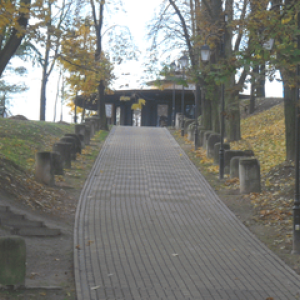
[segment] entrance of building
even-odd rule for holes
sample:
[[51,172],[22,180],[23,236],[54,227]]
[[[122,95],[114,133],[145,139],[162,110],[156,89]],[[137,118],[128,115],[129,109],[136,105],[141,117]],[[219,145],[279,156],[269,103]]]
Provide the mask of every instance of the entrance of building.
[[168,122],[168,105],[164,105],[158,104],[157,107],[157,126],[159,127],[163,127],[167,126]]

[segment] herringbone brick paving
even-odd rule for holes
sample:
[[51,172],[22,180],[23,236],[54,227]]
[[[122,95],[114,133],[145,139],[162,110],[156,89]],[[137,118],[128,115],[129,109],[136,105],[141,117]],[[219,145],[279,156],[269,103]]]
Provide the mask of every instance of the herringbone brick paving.
[[75,243],[74,263],[77,294],[78,300],[105,300],[120,299],[129,300],[168,299],[215,300],[219,299],[238,300],[264,300],[271,296],[275,300],[298,299],[300,290],[300,277],[295,273],[256,239],[232,213],[228,210],[166,129],[154,128],[114,127],[101,151],[82,192],[77,212],[74,237]]

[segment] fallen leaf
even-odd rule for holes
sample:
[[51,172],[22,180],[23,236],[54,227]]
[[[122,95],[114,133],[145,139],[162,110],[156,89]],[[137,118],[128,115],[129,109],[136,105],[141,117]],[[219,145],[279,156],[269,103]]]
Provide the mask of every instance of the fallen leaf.
[[95,290],[100,288],[102,286],[100,285],[92,287],[91,286],[91,290]]

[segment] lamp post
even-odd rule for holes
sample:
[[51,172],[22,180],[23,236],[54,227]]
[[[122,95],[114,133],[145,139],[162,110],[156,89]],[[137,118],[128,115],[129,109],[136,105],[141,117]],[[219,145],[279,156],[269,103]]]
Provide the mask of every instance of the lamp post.
[[[223,179],[224,177],[224,145],[225,123],[225,89],[224,82],[221,86],[221,96],[220,129],[220,140],[219,161],[219,179]],[[205,45],[202,46],[200,50],[201,60],[205,62],[207,62],[210,60],[210,56],[211,52],[209,45],[207,43],[207,39],[212,36],[220,36],[216,34],[210,34],[206,37],[205,41]],[[221,58],[225,58],[225,33],[224,33],[221,39],[220,52],[220,54]],[[225,16],[225,23],[227,20],[227,16]]]
[[195,99],[195,122],[194,139],[194,150],[196,151],[198,148],[198,107],[199,103],[196,101],[200,101],[196,99],[197,95],[199,100],[199,97],[201,100],[201,90],[199,86],[199,89],[197,85],[196,84]]
[[[299,143],[299,135],[300,131],[299,118],[300,111],[299,106],[299,86],[300,66],[298,62],[296,74],[297,72],[296,97],[296,118],[295,122],[296,124],[295,133],[296,137],[295,142],[295,191],[293,211],[293,254],[300,254],[300,199],[299,176],[299,152],[300,148]],[[300,51],[300,36],[298,32],[297,38],[297,47]],[[298,31],[300,30],[300,11],[298,14]]]
[[[181,104],[181,136],[184,136],[184,84],[182,84]],[[183,55],[178,61],[180,66],[183,70],[183,79],[185,79],[185,69],[187,65],[188,61],[188,57],[185,55]]]
[[[173,83],[172,100],[172,127],[175,128],[175,82],[173,77]],[[171,71],[173,76],[175,77],[175,73],[176,67],[175,61],[173,61],[170,66]]]

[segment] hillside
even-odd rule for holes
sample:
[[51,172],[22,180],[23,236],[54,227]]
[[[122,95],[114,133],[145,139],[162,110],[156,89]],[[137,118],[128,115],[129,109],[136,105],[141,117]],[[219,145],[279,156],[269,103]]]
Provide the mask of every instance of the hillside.
[[230,144],[231,149],[253,149],[255,156],[259,161],[261,169],[261,181],[262,189],[261,193],[252,193],[248,195],[239,195],[239,179],[230,179],[229,175],[225,175],[225,180],[221,181],[218,178],[218,166],[213,165],[213,161],[207,158],[204,149],[200,148],[195,152],[192,143],[186,139],[182,139],[179,132],[173,132],[176,138],[194,163],[204,175],[216,192],[225,203],[256,236],[260,239],[274,252],[279,256],[297,272],[300,274],[300,259],[296,255],[291,255],[292,245],[292,222],[294,195],[294,163],[290,161],[285,161],[285,134],[284,113],[282,101],[269,99],[261,101],[261,107],[252,115],[245,115],[241,122],[241,126],[242,140]]
[[[19,214],[25,214],[28,219],[43,222],[50,228],[59,228],[62,234],[54,237],[24,236],[27,251],[26,260],[26,286],[36,288],[17,291],[0,290],[0,300],[25,299],[43,299],[48,300],[53,299],[58,300],[75,299],[75,291],[73,269],[73,231],[76,208],[81,190],[99,152],[103,141],[107,135],[107,132],[99,131],[91,141],[91,144],[83,149],[81,155],[77,156],[76,161],[72,161],[72,168],[65,170],[65,176],[55,176],[55,186],[46,186],[37,182],[34,175],[35,153],[38,151],[51,150],[54,143],[67,133],[74,133],[74,125],[18,120],[0,119],[0,205],[7,205],[15,212]],[[10,231],[0,225],[0,236],[10,235]],[[57,288],[42,288],[52,286]]]

